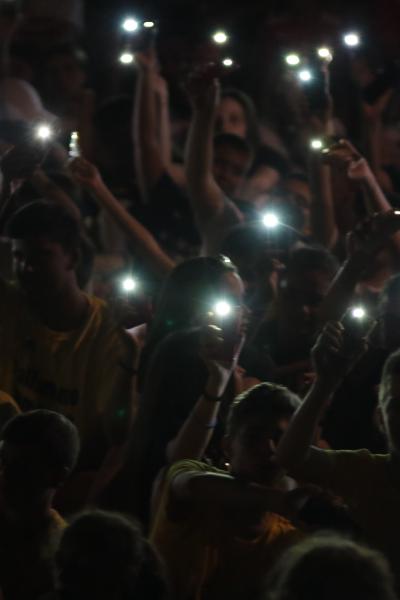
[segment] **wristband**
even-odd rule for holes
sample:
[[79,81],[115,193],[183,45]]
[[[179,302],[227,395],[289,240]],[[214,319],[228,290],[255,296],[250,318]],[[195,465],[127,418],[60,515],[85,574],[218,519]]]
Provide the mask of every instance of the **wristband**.
[[205,399],[212,402],[220,402],[222,399],[222,395],[220,396],[215,396],[208,393],[206,392],[208,391],[203,391],[203,394],[202,394]]

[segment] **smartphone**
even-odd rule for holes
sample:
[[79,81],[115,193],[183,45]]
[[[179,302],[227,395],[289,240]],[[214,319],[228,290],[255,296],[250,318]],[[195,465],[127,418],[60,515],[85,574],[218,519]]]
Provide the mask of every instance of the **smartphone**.
[[369,337],[376,326],[377,321],[367,313],[367,311],[361,307],[351,307],[345,312],[340,321],[340,322],[344,328],[344,338],[343,351],[346,356],[350,356],[359,351],[361,341]]

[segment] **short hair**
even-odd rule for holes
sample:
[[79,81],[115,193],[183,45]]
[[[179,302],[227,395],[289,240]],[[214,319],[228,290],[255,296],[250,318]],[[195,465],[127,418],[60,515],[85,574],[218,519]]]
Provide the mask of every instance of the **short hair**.
[[243,138],[235,134],[229,133],[222,133],[214,136],[214,149],[219,148],[223,146],[229,146],[236,151],[249,157],[249,161],[252,158],[253,152],[251,147],[247,141]]
[[274,420],[291,417],[301,404],[299,397],[284,386],[264,382],[253,387],[237,397],[230,408],[227,421],[226,434],[229,436],[235,436],[247,421],[256,417],[265,420]]
[[81,514],[75,517],[63,534],[56,557],[56,564],[58,568],[60,596],[62,600],[78,599],[87,597],[106,598],[114,597],[123,598],[149,598],[156,600],[167,597],[167,587],[163,564],[149,543],[144,537],[139,526],[135,521],[117,513],[93,510]]
[[269,592],[265,595],[266,600],[328,600],[362,598],[366,600],[395,600],[394,580],[388,564],[384,556],[377,551],[337,535],[322,533],[313,536],[294,546],[287,551],[276,565],[269,578]]
[[35,201],[24,206],[15,212],[10,218],[6,225],[6,235],[11,238],[16,239],[24,239],[44,237],[54,242],[58,243],[66,250],[70,251],[79,249],[80,241],[80,229],[79,224],[73,215],[64,207],[45,201]]
[[335,275],[339,268],[339,264],[336,258],[329,251],[322,247],[306,246],[295,249],[291,254],[287,266],[287,274],[308,271],[321,271],[332,277]]
[[279,173],[282,178],[286,177],[289,171],[289,164],[287,160],[281,153],[277,151],[273,148],[269,146],[263,145],[258,149],[250,170],[249,175],[255,174],[260,167],[266,166],[275,169]]
[[1,438],[4,442],[17,445],[32,445],[38,448],[43,458],[43,463],[50,467],[64,468],[71,470],[75,467],[80,449],[79,434],[74,424],[61,414],[48,410],[41,409],[17,415],[7,422],[1,433]]

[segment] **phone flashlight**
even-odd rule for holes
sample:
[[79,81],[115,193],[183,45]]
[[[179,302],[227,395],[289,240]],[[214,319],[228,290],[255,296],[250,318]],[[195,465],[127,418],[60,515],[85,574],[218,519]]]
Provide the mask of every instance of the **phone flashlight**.
[[36,137],[42,141],[46,141],[50,140],[53,136],[54,132],[50,125],[46,124],[41,124],[36,127]]
[[285,58],[286,63],[290,66],[297,66],[300,64],[301,60],[299,55],[294,53],[290,53],[292,54],[288,54]]
[[351,316],[355,319],[361,320],[365,318],[367,314],[364,308],[362,307],[353,307],[350,312]]
[[136,31],[139,28],[139,24],[137,20],[131,17],[128,17],[123,21],[122,26],[123,30],[128,33],[132,33]]
[[147,21],[143,22],[143,27],[147,29],[151,29],[155,27],[155,23],[152,21]]
[[222,45],[227,43],[229,39],[228,35],[224,31],[220,30],[215,32],[212,37],[213,41],[217,44]]
[[229,68],[233,67],[234,63],[233,59],[228,57],[222,60],[222,65],[227,68]]
[[306,83],[310,82],[311,81],[313,77],[311,71],[308,69],[303,69],[298,72],[298,77],[301,82]]
[[71,133],[69,145],[69,154],[70,158],[76,158],[81,156],[81,154],[79,144],[79,134],[76,130]]
[[351,355],[359,346],[359,342],[369,336],[372,332],[377,322],[370,316],[365,308],[361,306],[355,306],[349,308],[343,316],[340,322],[344,328],[344,355],[348,354]]
[[276,214],[269,212],[265,213],[262,219],[262,221],[264,225],[267,229],[275,229],[279,224],[279,220]]
[[310,148],[313,150],[319,151],[323,150],[325,146],[323,140],[318,138],[317,138],[310,140]]
[[119,57],[119,62],[124,65],[130,65],[134,63],[135,59],[134,55],[132,52],[124,51]]
[[360,45],[360,37],[358,33],[354,32],[349,32],[345,34],[344,33],[343,40],[345,45],[349,47],[356,47]]
[[331,62],[333,58],[333,55],[331,50],[327,47],[321,47],[317,49],[317,53],[320,58],[326,62]]
[[214,316],[214,315],[221,318],[225,318],[229,316],[232,312],[232,307],[230,303],[225,300],[218,300],[213,306],[210,312],[210,316]]
[[126,276],[121,282],[121,287],[124,292],[129,293],[130,293],[136,290],[138,284],[136,280],[130,276]]

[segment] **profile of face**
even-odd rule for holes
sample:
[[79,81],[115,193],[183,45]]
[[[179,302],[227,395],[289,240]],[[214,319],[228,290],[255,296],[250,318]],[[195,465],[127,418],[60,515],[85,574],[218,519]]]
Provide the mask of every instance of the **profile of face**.
[[248,125],[244,108],[239,102],[230,96],[222,97],[217,113],[216,128],[217,133],[225,133],[234,134],[242,138],[246,138]]
[[281,479],[283,472],[276,461],[276,452],[279,442],[289,425],[289,418],[263,419],[255,415],[253,419],[249,419],[231,438],[225,438],[225,451],[230,464],[230,471],[235,477],[239,477],[244,480],[266,485],[272,485]]
[[386,379],[381,384],[383,387],[384,392],[381,398],[381,410],[384,428],[389,444],[390,449],[400,455],[400,375],[396,374],[386,375]]
[[246,173],[249,166],[249,156],[245,153],[241,152],[229,145],[221,144],[214,149],[213,172],[214,178],[221,189],[229,198],[236,198],[244,182]]
[[213,312],[214,302],[224,301],[229,305],[230,309],[229,314],[223,316],[216,314],[212,316],[212,323],[221,328],[226,336],[233,339],[245,334],[247,322],[247,310],[243,302],[244,296],[244,286],[242,280],[238,274],[234,272],[227,272],[221,278],[219,289],[216,290],[215,297],[210,299],[210,303],[204,306],[203,301],[199,307],[198,321],[203,322],[205,316],[208,322],[210,311]]
[[33,238],[25,240],[13,240],[13,267],[14,273],[21,287],[30,299],[35,300],[43,298],[53,297],[62,292],[74,271],[76,264],[73,256],[64,249],[59,243],[51,241],[45,238]]

